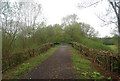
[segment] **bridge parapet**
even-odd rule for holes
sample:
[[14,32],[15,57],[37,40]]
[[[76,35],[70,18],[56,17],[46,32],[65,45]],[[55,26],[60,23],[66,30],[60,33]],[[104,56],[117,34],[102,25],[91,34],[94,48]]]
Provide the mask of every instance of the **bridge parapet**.
[[107,69],[107,70],[118,73],[119,75],[120,73],[120,55],[112,53],[108,51],[101,50],[97,49],[89,48],[81,44],[76,42],[72,42],[71,46],[72,44],[72,48],[73,47],[78,50],[80,51],[80,53],[86,56],[88,56],[94,59],[94,62],[96,62],[100,65],[101,65]]
[[16,65],[20,64],[26,60],[30,58],[41,54],[47,51],[49,48],[54,46],[54,43],[53,43],[47,42],[49,43],[44,44],[41,46],[35,47],[37,48],[28,49],[18,53],[13,54],[9,54],[9,56],[3,56],[2,59],[2,72],[4,72],[13,67],[18,66]]

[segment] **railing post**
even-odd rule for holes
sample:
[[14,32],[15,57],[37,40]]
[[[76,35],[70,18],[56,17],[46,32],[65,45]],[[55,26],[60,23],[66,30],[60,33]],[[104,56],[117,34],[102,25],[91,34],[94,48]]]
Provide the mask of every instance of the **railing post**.
[[35,50],[33,48],[33,57],[34,55]]

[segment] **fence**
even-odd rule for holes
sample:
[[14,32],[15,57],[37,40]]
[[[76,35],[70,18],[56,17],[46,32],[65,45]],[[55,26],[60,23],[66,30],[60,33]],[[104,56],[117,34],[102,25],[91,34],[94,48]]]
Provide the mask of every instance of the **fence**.
[[80,51],[80,53],[86,56],[89,56],[93,58],[95,62],[96,62],[104,67],[106,68],[104,69],[111,71],[111,72],[115,72],[119,74],[120,74],[120,55],[111,53],[112,52],[106,51],[95,49],[89,48],[80,44],[76,42],[72,42],[74,43],[71,43],[72,47],[73,47]]
[[31,49],[25,50],[25,51],[14,54],[9,54],[9,56],[5,57],[3,55],[2,60],[2,72],[4,72],[10,68],[11,68],[23,62],[31,57],[33,57],[41,54],[42,53],[47,51],[50,47],[54,46],[54,44],[52,43],[47,43],[39,47]]

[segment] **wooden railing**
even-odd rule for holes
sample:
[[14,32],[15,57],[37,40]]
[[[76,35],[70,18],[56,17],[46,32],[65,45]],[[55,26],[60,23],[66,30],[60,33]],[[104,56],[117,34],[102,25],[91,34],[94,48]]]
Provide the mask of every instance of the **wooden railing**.
[[86,56],[88,56],[94,59],[95,63],[96,62],[107,69],[107,70],[118,73],[119,75],[120,73],[120,55],[111,53],[112,52],[106,51],[95,49],[89,48],[76,42],[73,42],[71,43],[72,47],[73,47],[80,51],[80,53]]
[[13,67],[14,67],[28,59],[35,56],[42,54],[42,53],[47,51],[50,47],[54,46],[54,43],[47,43],[39,47],[31,49],[25,50],[21,52],[13,54],[9,54],[9,56],[3,56],[2,59],[2,72],[4,72]]

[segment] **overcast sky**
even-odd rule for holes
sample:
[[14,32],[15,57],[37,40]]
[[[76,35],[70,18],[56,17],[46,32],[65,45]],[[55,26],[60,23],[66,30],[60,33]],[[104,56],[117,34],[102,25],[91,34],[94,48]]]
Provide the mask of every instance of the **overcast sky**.
[[[66,16],[71,14],[75,14],[78,15],[80,23],[81,22],[83,22],[89,24],[93,27],[98,31],[99,31],[100,35],[99,37],[110,36],[111,36],[112,28],[113,30],[114,26],[105,26],[103,27],[101,22],[96,15],[96,13],[101,12],[99,11],[104,11],[106,6],[108,5],[108,4],[107,0],[103,0],[103,2],[98,4],[95,8],[94,6],[92,7],[79,9],[77,6],[78,3],[81,3],[82,0],[40,0],[36,0],[37,3],[41,3],[43,11],[42,12],[47,20],[47,25],[52,24],[57,24],[55,23],[61,24],[61,22],[62,18]],[[83,0],[84,1],[86,0]]]

